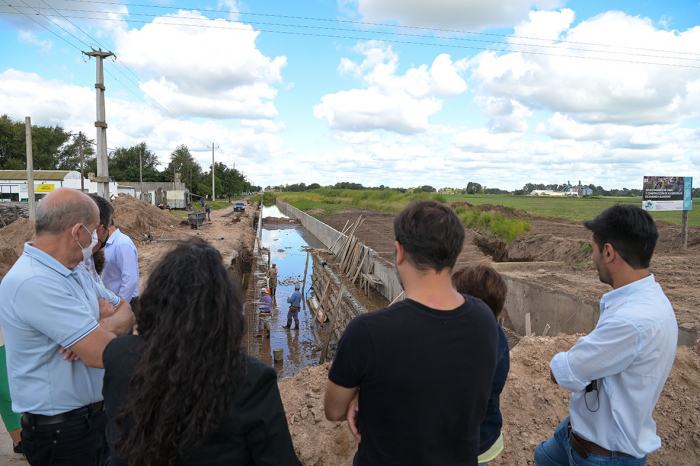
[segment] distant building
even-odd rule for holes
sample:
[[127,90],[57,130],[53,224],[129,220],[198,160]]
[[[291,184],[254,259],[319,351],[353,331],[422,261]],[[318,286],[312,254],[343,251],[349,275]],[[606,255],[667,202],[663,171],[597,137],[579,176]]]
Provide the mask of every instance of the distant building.
[[593,191],[591,188],[587,187],[583,187],[582,189],[581,187],[581,195],[584,196],[589,196],[593,195]]
[[564,191],[542,190],[534,190],[529,194],[534,195],[542,195],[555,196],[559,196],[572,195],[569,193]]
[[[34,192],[35,200],[40,200],[54,190],[64,187],[81,190],[81,176],[79,171],[43,170],[34,170],[33,174],[34,180]],[[28,202],[29,193],[26,170],[0,170],[0,202]],[[89,179],[83,179],[84,193],[97,193],[97,183]],[[117,183],[111,181],[109,185],[110,197],[115,198],[119,192]]]

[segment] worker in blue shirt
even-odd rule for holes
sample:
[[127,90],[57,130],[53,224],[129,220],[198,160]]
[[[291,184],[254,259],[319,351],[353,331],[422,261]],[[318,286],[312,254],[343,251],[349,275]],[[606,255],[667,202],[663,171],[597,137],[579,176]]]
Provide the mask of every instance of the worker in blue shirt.
[[287,302],[291,304],[287,315],[287,325],[282,328],[290,329],[293,318],[295,325],[294,329],[298,329],[299,325],[298,314],[300,310],[302,295],[300,291],[300,287],[297,283],[295,286],[295,292],[291,296],[287,298]]
[[207,204],[205,204],[205,211],[207,215],[208,218],[206,219],[210,222],[211,222],[211,218],[210,214],[211,210],[209,205]]

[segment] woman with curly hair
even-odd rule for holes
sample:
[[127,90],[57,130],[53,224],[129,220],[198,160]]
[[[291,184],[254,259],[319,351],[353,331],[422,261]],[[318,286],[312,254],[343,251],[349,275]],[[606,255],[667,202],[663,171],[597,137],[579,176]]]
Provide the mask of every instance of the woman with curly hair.
[[241,345],[245,324],[241,311],[240,294],[230,279],[219,252],[204,241],[190,239],[173,250],[156,266],[142,295],[137,322],[139,335],[123,336],[110,342],[103,354],[105,370],[103,394],[108,418],[107,437],[111,454],[109,466],[254,465],[300,465],[293,448],[274,370],[260,361],[243,353]]

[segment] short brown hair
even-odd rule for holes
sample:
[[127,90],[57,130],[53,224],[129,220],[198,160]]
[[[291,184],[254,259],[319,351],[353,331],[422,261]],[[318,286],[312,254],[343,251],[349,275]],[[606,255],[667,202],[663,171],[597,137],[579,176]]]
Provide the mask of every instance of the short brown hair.
[[452,277],[452,281],[453,285],[458,292],[478,298],[484,301],[493,312],[495,317],[498,318],[503,309],[505,303],[507,292],[507,285],[504,279],[496,270],[489,266],[480,264],[474,264],[461,269],[454,273]]
[[466,234],[464,226],[453,209],[434,201],[422,201],[410,204],[400,213],[396,217],[394,221],[394,228],[395,238],[404,249],[409,263],[420,271],[433,270],[439,273],[446,268],[453,269],[462,250]]

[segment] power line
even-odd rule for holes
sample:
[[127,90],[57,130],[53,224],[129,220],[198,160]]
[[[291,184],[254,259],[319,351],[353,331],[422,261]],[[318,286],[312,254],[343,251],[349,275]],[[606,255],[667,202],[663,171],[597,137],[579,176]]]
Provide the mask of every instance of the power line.
[[[601,53],[652,58],[672,59],[694,61],[700,61],[700,58],[693,58],[673,57],[604,50],[600,50],[570,47],[565,50]],[[345,32],[355,32],[366,33],[363,31],[358,31],[351,29],[321,26],[261,22],[257,21],[249,21],[249,23],[267,26],[272,26],[313,29],[331,30]],[[501,44],[545,48],[559,50],[564,48],[556,45],[544,45],[515,42],[496,42],[496,44]],[[418,34],[401,33],[386,31],[376,31],[372,33],[380,34],[412,37],[429,38],[429,36]],[[114,11],[96,10],[71,9],[59,8],[63,11],[70,11],[102,14],[106,13],[121,14]],[[493,41],[479,39],[459,38],[442,38],[441,40],[463,41],[494,44]],[[129,13],[130,16],[160,17],[161,15],[141,13]],[[189,20],[212,20],[206,16],[201,18],[186,18]],[[204,10],[204,12],[219,12],[222,10]],[[240,21],[228,21],[232,23],[245,24]],[[690,54],[686,52],[665,52],[668,53],[679,53]],[[77,17],[76,18],[94,19],[95,18]]]
[[[271,17],[312,21],[345,23],[361,25],[422,30],[434,32],[445,32],[461,34],[478,35],[508,38],[513,38],[542,41],[568,43],[593,46],[612,47],[644,51],[693,55],[700,56],[700,53],[684,52],[626,46],[611,44],[585,42],[556,39],[552,39],[502,34],[440,28],[431,28],[427,27],[360,21],[325,18],[249,12],[236,12],[240,15]],[[230,14],[231,10],[204,10],[194,7],[182,7],[159,5],[153,5],[130,3],[125,3],[91,0],[64,0],[67,1],[81,3],[104,4],[112,5],[167,9],[176,10],[184,9],[218,13]]]
[[21,15],[22,14],[49,32],[65,42],[69,45],[73,47],[77,50],[82,53],[82,50],[78,47],[63,37],[59,35],[46,26],[37,21],[29,15],[19,10],[14,6],[7,2],[8,1],[3,0],[4,3],[18,11]]
[[34,8],[23,1],[25,0],[19,0],[23,3],[36,12],[37,12],[38,15],[42,16],[50,22],[68,34],[72,37],[88,47],[89,47],[89,45],[64,28],[53,21],[47,17],[48,16],[43,15]]
[[[288,31],[261,29],[253,30],[245,28],[229,27],[219,26],[204,24],[195,24],[155,21],[151,22],[147,21],[125,19],[109,18],[81,17],[71,17],[76,18],[104,21],[118,21],[128,23],[148,24],[170,26],[198,27],[202,28],[223,29],[235,31],[254,33],[261,32],[316,37],[321,37],[337,39],[346,39],[362,41],[369,39],[365,37],[349,36]],[[632,60],[591,56],[560,54],[555,54],[535,51],[511,49],[511,52],[533,55],[605,61],[610,62],[626,63],[647,65],[668,66],[686,68],[700,69],[700,66]],[[374,39],[381,41],[402,44],[475,50],[495,51],[492,48],[449,44],[409,41],[390,39]],[[689,60],[678,57],[663,57],[663,59],[673,60],[678,59]]]
[[[495,42],[490,40],[465,38],[461,37],[453,37],[451,38],[440,38],[440,40],[473,42],[480,43],[512,45],[530,47],[544,48],[557,50],[578,51],[650,58],[672,59],[690,61],[700,61],[700,58],[695,58],[673,57],[606,50],[599,50],[583,48],[569,47],[563,47],[555,45],[545,45],[516,42]],[[415,34],[384,31],[365,32],[352,29],[322,26],[278,23],[271,23],[256,21],[249,21],[248,23],[266,26],[271,26],[310,29],[333,30],[333,31],[369,33],[409,37],[413,37],[430,39],[430,37],[424,34]],[[119,14],[119,12],[114,11],[96,10],[72,9],[60,8],[60,10],[66,11],[104,14],[102,13]],[[129,16],[161,17],[161,15],[144,13],[130,13]],[[205,16],[198,18],[185,18],[189,20],[208,21],[212,19]],[[246,24],[241,21],[226,20],[231,23]],[[204,10],[204,12],[211,12],[214,10]],[[81,17],[87,19],[95,19],[93,18]],[[680,53],[678,52],[665,52],[668,53]],[[168,17],[175,19],[175,17]]]

